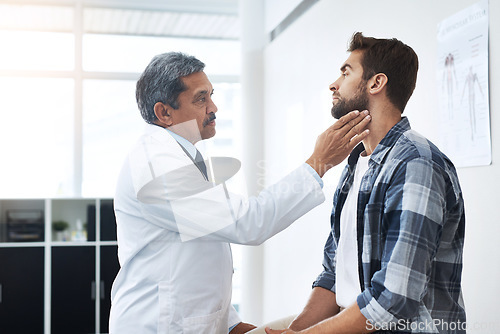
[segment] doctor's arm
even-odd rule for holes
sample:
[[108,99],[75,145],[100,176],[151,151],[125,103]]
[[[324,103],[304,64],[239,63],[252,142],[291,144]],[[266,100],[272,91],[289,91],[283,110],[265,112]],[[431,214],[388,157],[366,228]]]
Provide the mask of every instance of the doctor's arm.
[[[363,140],[368,134],[366,127],[371,120],[367,112],[353,111],[341,118],[318,137],[314,151],[307,162],[275,184],[264,189],[258,196],[247,199],[237,194],[228,193],[223,184],[213,185],[208,182],[200,181],[199,173],[193,165],[178,169],[179,175],[172,172],[159,176],[138,191],[138,197],[141,207],[141,215],[154,225],[179,233],[182,242],[198,238],[209,240],[251,245],[258,245],[287,227],[304,214],[324,201],[324,195],[313,174],[322,177],[327,170],[343,161],[357,144]],[[175,163],[170,155],[159,147],[151,165],[160,167],[168,163]]]
[[368,111],[352,111],[338,120],[318,137],[313,153],[305,164],[286,176],[279,182],[262,190],[258,196],[249,198],[248,201],[232,201],[231,206],[234,213],[235,223],[220,231],[219,235],[233,243],[252,245],[258,245],[284,229],[307,212],[324,201],[324,195],[317,181],[331,168],[340,163],[347,157],[354,147],[360,143],[369,133],[366,128],[371,119]]

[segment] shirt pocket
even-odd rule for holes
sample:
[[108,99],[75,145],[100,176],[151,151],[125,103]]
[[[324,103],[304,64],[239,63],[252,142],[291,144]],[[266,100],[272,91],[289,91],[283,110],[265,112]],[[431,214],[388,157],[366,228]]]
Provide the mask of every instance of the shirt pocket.
[[211,334],[228,333],[228,328],[225,329],[225,331],[221,331],[220,326],[220,322],[223,311],[219,309],[219,311],[206,315],[194,317],[183,318],[182,327],[183,325],[183,334],[198,334],[202,333]]

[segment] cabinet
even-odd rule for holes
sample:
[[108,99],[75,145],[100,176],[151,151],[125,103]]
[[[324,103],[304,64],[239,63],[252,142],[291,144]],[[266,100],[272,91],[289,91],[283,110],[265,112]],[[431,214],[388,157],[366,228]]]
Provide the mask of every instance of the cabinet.
[[[110,304],[110,294],[112,283],[119,269],[116,238],[116,223],[114,218],[113,203],[112,199],[0,199],[0,262],[2,266],[0,273],[0,333],[76,333],[107,333]],[[54,221],[65,222],[68,227],[63,233],[52,230]]]
[[86,246],[67,247],[61,246],[57,246],[52,248],[51,293],[51,333],[56,334],[65,334],[69,332],[76,334],[81,333],[90,333],[95,332],[95,302],[96,298],[95,273],[95,248]]
[[108,320],[110,315],[111,301],[110,297],[111,293],[112,284],[119,270],[119,264],[117,260],[117,246],[101,246],[100,255],[101,260],[100,263],[101,286],[100,293],[100,333],[109,333],[109,324]]
[[1,265],[0,276],[0,332],[5,334],[26,333],[43,333],[44,323],[44,247],[39,247],[23,248],[0,248],[0,261]]

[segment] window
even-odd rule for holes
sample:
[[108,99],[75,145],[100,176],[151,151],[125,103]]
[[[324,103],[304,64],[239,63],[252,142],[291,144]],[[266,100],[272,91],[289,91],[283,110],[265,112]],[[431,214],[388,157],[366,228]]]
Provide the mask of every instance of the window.
[[73,34],[67,33],[46,32],[34,31],[0,31],[0,41],[2,41],[2,51],[0,54],[0,69],[7,70],[19,70],[23,71],[32,70],[36,71],[39,70],[51,71],[72,70],[74,66],[74,38]]
[[0,90],[2,94],[0,101],[0,152],[2,159],[0,166],[0,196],[4,198],[48,197],[66,194],[71,190],[73,173],[73,113],[74,109],[73,100],[73,80],[64,78],[40,78],[0,77]]
[[84,58],[83,67],[85,71],[108,72],[128,72],[141,73],[150,61],[154,55],[171,51],[179,51],[196,56],[206,64],[206,74],[238,76],[240,63],[239,42],[228,40],[216,40],[188,38],[177,38],[142,36],[133,36],[90,34],[85,34],[83,41]]
[[[206,72],[214,85],[214,99],[218,107],[216,137],[205,144],[211,155],[240,158],[241,142],[240,87],[239,83],[240,51],[237,16],[174,13],[150,10],[86,7],[82,1],[65,1],[66,6],[53,6],[53,1],[39,0],[37,5],[21,5],[14,1],[10,4],[0,4],[0,40],[2,44],[0,55],[0,151],[2,158],[0,169],[0,198],[83,197],[113,197],[115,181],[128,150],[142,131],[144,124],[135,101],[135,84],[141,73],[155,54],[171,51],[180,51],[194,55],[206,64]],[[237,246],[232,248],[235,267],[233,301],[237,309],[240,299],[240,279],[241,248]],[[242,173],[232,181],[232,186],[244,191]]]
[[[72,6],[30,5],[18,5],[13,0],[12,4],[0,4],[0,39],[2,46],[0,57],[0,87],[3,93],[0,102],[0,153],[4,158],[4,163],[0,165],[1,197],[108,197],[114,194],[115,181],[127,151],[145,126],[135,103],[135,84],[139,76],[154,55],[170,51],[180,51],[194,55],[206,63],[206,71],[217,90],[219,101],[219,134],[209,145],[212,149],[226,155],[234,154],[238,140],[234,137],[242,131],[234,131],[235,117],[239,117],[239,42],[225,32],[223,38],[209,38],[209,32],[216,37],[215,17],[147,10],[126,10],[115,8],[82,7],[77,0]],[[234,30],[234,20],[226,15],[218,18],[220,31]],[[161,31],[153,23],[175,18],[179,26],[191,29],[190,33],[180,31],[178,27],[161,25]],[[167,30],[180,36],[170,37],[160,35]],[[204,38],[181,37],[198,34]],[[187,22],[192,22],[193,28],[189,28]],[[207,30],[207,22],[213,25]]]
[[84,80],[83,85],[83,166],[82,193],[84,197],[114,197],[115,181],[128,151],[141,133],[145,123],[139,113],[135,100],[135,81],[129,80]]

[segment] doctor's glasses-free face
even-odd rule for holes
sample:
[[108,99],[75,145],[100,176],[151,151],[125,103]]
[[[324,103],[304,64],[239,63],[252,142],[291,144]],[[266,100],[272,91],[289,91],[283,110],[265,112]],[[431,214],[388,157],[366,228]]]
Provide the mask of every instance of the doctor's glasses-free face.
[[[201,140],[210,138],[214,136],[216,132],[215,128],[216,124],[215,119],[215,114],[218,109],[212,99],[213,89],[212,85],[208,78],[204,72],[197,72],[182,78],[183,82],[188,89],[179,94],[178,100],[180,108],[172,110],[173,131],[177,133],[176,129],[183,130],[179,135],[183,136],[186,135],[188,140],[198,137]],[[187,124],[181,125],[195,119],[199,135],[194,134],[192,126],[187,127]],[[190,131],[187,133],[183,132]]]

